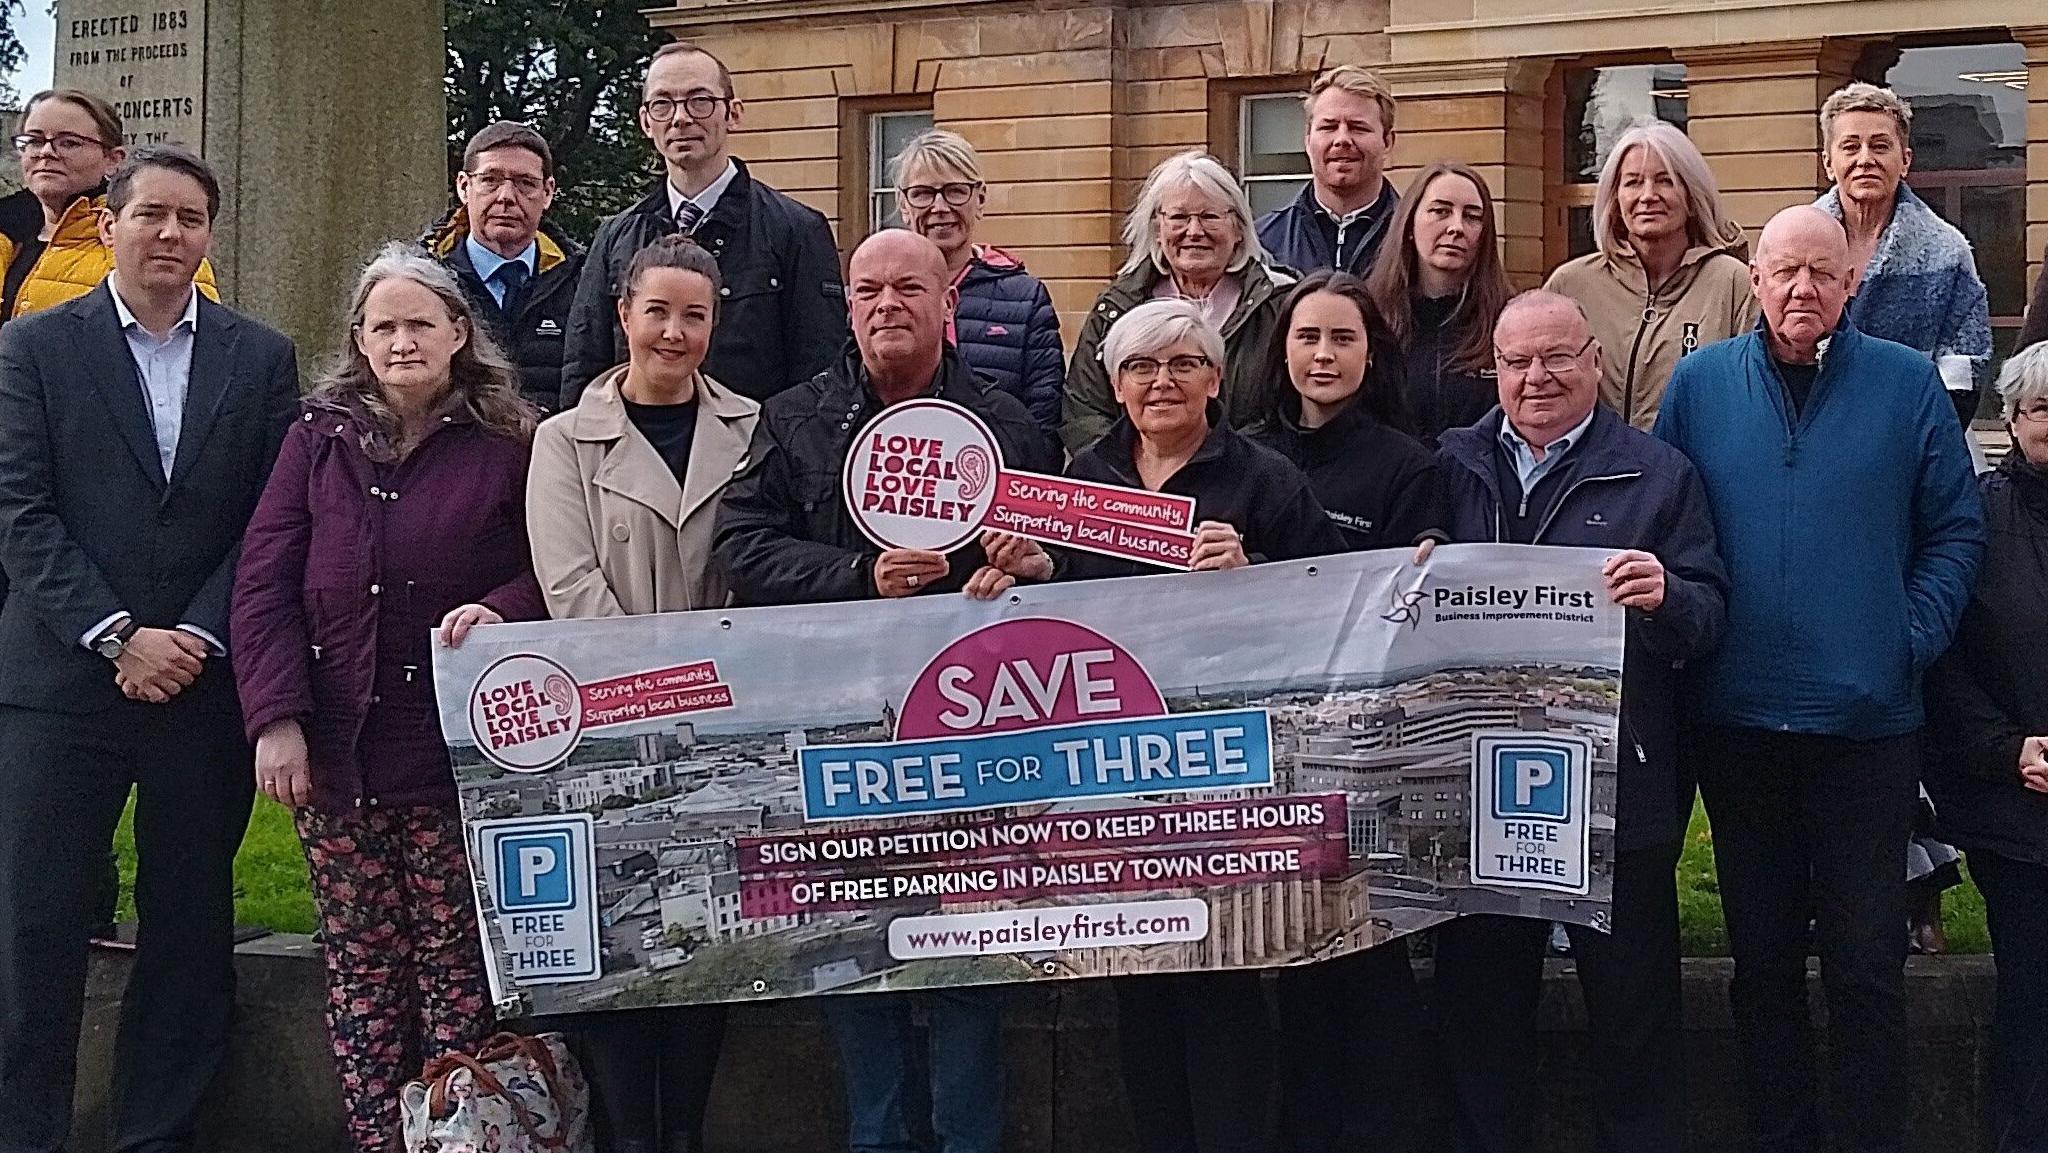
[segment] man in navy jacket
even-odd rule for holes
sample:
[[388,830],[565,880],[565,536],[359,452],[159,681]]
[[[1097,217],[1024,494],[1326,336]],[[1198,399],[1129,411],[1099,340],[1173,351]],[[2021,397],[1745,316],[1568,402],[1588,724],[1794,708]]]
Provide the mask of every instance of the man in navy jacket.
[[1313,176],[1294,201],[1259,218],[1256,229],[1259,241],[1277,263],[1302,273],[1331,267],[1363,276],[1370,268],[1396,209],[1399,195],[1383,174],[1385,159],[1394,142],[1395,103],[1389,87],[1370,71],[1355,65],[1342,65],[1325,73],[1314,81],[1305,102],[1304,147]]
[[[1680,666],[1714,649],[1723,627],[1726,580],[1703,487],[1686,459],[1598,405],[1601,349],[1579,304],[1554,292],[1521,293],[1503,311],[1494,330],[1500,406],[1472,427],[1447,431],[1439,442],[1452,540],[1601,548],[1609,552],[1603,572],[1610,600],[1627,607],[1611,934],[1576,928],[1571,933],[1593,1034],[1599,1106],[1596,1122],[1601,1153],[1678,1151],[1684,1131],[1681,992],[1675,871],[1691,801],[1676,769]],[[1504,916],[1469,916],[1436,931],[1437,1005],[1453,1076],[1454,1117],[1461,1151],[1502,1153],[1523,1148],[1535,1116],[1523,1040],[1534,1032],[1548,924]]]
[[1910,1093],[1905,1071],[1904,860],[1917,794],[1921,674],[1948,646],[1967,602],[1984,545],[1984,523],[1966,446],[1932,361],[1915,350],[1857,332],[1844,314],[1857,275],[1840,222],[1804,205],[1780,212],[1763,230],[1750,271],[1763,316],[1759,329],[1682,358],[1667,392],[1654,434],[1690,457],[1704,481],[1730,577],[1727,636],[1718,652],[1697,665],[1689,700],[1701,732],[1687,745],[1714,826],[1721,895],[1737,969],[1730,995],[1745,1056],[1750,1118],[1761,1153],[1819,1148],[1814,1054],[1804,986],[1811,921],[1830,1012],[1830,1097],[1839,1114],[1837,1142],[1862,1153],[1902,1150]]

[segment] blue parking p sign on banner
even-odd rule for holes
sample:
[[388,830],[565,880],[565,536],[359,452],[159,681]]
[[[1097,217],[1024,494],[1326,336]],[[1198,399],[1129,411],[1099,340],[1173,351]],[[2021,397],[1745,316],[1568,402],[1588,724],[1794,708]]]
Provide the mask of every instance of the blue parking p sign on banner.
[[474,822],[475,858],[482,870],[486,900],[485,915],[496,919],[504,946],[497,963],[515,982],[526,984],[568,983],[595,979],[602,974],[595,881],[594,821],[587,813]]
[[1591,786],[1592,742],[1583,735],[1565,732],[1483,732],[1474,735],[1471,858],[1470,874],[1476,883],[1586,896],[1590,890]]

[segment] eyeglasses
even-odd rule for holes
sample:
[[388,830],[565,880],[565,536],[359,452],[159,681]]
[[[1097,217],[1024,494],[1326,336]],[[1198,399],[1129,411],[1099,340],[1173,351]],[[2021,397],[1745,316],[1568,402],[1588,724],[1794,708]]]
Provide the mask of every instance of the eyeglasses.
[[1163,214],[1160,218],[1174,231],[1185,231],[1192,223],[1199,222],[1206,231],[1213,231],[1221,227],[1227,218],[1225,214],[1214,212],[1203,212],[1198,214],[1178,213]]
[[2048,401],[2037,401],[2024,408],[2015,410],[2015,418],[2040,423],[2048,423]]
[[1594,338],[1589,336],[1588,340],[1572,352],[1550,352],[1537,357],[1505,354],[1496,346],[1494,351],[1499,367],[1518,375],[1527,373],[1534,365],[1540,362],[1546,371],[1553,375],[1560,375],[1579,366],[1579,359],[1593,343]]
[[712,116],[724,105],[729,105],[733,98],[700,93],[687,96],[679,100],[666,97],[658,97],[644,101],[640,108],[656,123],[672,122],[679,108],[693,120],[704,120]]
[[932,206],[938,198],[943,198],[947,204],[956,207],[965,206],[983,186],[980,182],[949,182],[939,186],[923,185],[913,185],[899,189],[900,196],[910,207],[922,209]]
[[[1170,377],[1177,380],[1187,380],[1195,377],[1214,363],[1211,359],[1204,355],[1183,355],[1170,358],[1163,365]],[[1122,361],[1118,368],[1120,374],[1140,383],[1154,381],[1159,375],[1162,365],[1160,360],[1150,357],[1131,357]]]
[[13,136],[12,141],[18,153],[26,155],[37,149],[47,147],[52,148],[60,155],[70,156],[90,146],[105,149],[113,147],[100,140],[71,133],[60,133],[53,135],[25,133]]
[[546,186],[544,178],[527,175],[510,176],[495,172],[468,172],[467,175],[471,184],[487,195],[494,195],[510,183],[519,195],[526,197],[539,196]]

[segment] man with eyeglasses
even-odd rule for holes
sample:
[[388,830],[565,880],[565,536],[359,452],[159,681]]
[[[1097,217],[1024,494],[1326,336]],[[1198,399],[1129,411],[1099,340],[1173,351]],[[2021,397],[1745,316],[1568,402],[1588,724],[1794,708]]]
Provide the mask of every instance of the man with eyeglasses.
[[1918,794],[1922,674],[1952,641],[1986,544],[1983,515],[1966,445],[1936,365],[1922,352],[1859,332],[1844,310],[1859,277],[1842,224],[1818,207],[1782,210],[1763,229],[1751,263],[1751,282],[1764,318],[1756,331],[1703,348],[1678,363],[1653,431],[1692,460],[1704,482],[1731,579],[1727,638],[1718,653],[1691,669],[1690,720],[1699,729],[1687,747],[1714,830],[1720,892],[1736,967],[1730,994],[1744,1059],[1750,1123],[1761,1153],[1791,1153],[1820,1147],[1815,1055],[1806,991],[1808,945],[1818,950],[1829,1012],[1829,1098],[1837,1113],[1836,1144],[1866,1153],[1903,1150],[1909,1105],[1903,967],[1907,946],[1905,860]]
[[[1632,427],[1598,401],[1603,351],[1577,301],[1539,289],[1512,298],[1497,320],[1494,337],[1500,407],[1469,428],[1448,430],[1439,440],[1452,540],[1600,548],[1606,596],[1627,610],[1621,713],[1615,753],[1618,771],[1609,933],[1569,927],[1592,1034],[1596,1081],[1596,1149],[1603,1153],[1658,1153],[1680,1149],[1685,1127],[1676,867],[1691,803],[1677,771],[1680,666],[1712,652],[1725,625],[1727,581],[1704,488],[1692,465],[1679,452]],[[1535,1034],[1548,922],[1506,916],[1465,916],[1436,930],[1436,1006],[1452,1075],[1454,1119],[1460,1153],[1505,1153],[1523,1148],[1535,1119],[1525,1040]]]
[[456,206],[427,232],[420,243],[455,273],[476,312],[520,372],[521,393],[542,413],[552,413],[558,405],[569,315],[585,255],[581,246],[544,218],[556,192],[551,149],[540,133],[524,123],[499,121],[482,128],[465,146],[462,170],[455,178]]
[[691,236],[717,259],[723,279],[719,316],[703,371],[735,391],[759,401],[815,376],[834,361],[848,337],[847,304],[834,238],[823,215],[754,179],[745,163],[730,155],[728,137],[741,123],[743,108],[723,62],[698,46],[677,41],[655,52],[643,85],[638,124],[665,161],[665,179],[648,197],[600,225],[578,284],[564,359],[560,408],[572,408],[588,382],[625,359],[625,344],[616,309],[621,275],[634,254],[658,237],[680,232]]

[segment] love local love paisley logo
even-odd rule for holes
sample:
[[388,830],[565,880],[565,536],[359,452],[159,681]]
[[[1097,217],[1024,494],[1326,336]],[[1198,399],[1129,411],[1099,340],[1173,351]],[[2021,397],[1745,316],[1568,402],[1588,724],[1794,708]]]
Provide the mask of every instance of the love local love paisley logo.
[[863,429],[847,458],[843,478],[846,503],[862,533],[881,547],[947,552],[975,537],[993,500],[1001,464],[1000,451],[989,427],[965,408],[943,401],[922,398],[894,405]]
[[469,716],[472,734],[484,756],[505,769],[521,772],[536,772],[559,762],[574,748],[581,734],[583,718],[579,688],[567,669],[544,656],[521,654],[498,659],[483,672],[470,693]]

